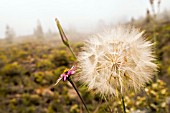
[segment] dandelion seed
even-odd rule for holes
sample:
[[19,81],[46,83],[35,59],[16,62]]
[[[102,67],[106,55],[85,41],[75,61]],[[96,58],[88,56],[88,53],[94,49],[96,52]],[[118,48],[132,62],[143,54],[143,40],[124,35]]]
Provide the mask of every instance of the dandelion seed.
[[115,28],[108,30],[103,33],[95,35],[88,39],[84,44],[83,51],[79,53],[78,57],[79,65],[80,69],[81,69],[79,78],[83,82],[88,85],[89,90],[95,89],[96,93],[99,93],[103,95],[113,95],[118,96],[119,93],[124,94],[131,89],[138,90],[143,87],[146,83],[150,81],[153,75],[157,68],[157,65],[152,62],[156,59],[153,54],[152,47],[153,44],[149,41],[147,41],[143,35],[143,32],[141,32],[137,29],[131,27],[119,26],[115,27]]

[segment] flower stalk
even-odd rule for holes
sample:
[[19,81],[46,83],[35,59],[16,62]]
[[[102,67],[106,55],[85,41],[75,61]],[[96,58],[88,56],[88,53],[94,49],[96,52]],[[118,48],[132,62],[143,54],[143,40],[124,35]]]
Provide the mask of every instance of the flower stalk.
[[[77,59],[76,55],[75,54],[70,46],[69,41],[64,32],[60,24],[60,23],[56,17],[55,22],[56,20],[56,24],[58,28],[62,41],[65,46],[69,49],[73,56]],[[70,77],[70,76],[65,77],[67,78],[67,79],[71,84],[75,90],[83,104],[88,113],[90,113],[84,101],[79,92],[74,83]]]
[[90,113],[84,101],[79,92],[77,88],[70,77],[68,77],[68,80],[71,84],[75,90],[82,102],[87,112]]
[[75,54],[70,46],[68,46],[68,48],[74,57],[74,58],[78,59],[77,58]]
[[126,109],[124,100],[124,96],[122,96],[121,99],[123,109],[123,113],[126,113]]

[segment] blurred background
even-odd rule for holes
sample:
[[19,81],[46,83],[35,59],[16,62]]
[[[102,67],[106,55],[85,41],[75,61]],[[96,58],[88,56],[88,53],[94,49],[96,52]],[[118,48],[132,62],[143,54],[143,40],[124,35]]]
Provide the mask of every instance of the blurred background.
[[[113,0],[68,0],[16,0],[14,1],[0,0],[0,82],[0,113],[85,113],[85,110],[75,91],[69,83],[61,81],[55,88],[48,88],[53,84],[54,84],[64,69],[72,66],[75,60],[67,48],[63,45],[55,22],[55,18],[58,18],[70,42],[73,49],[77,55],[83,45],[81,42],[92,34],[100,32],[109,27],[109,28],[119,24],[132,25],[145,31],[145,34],[148,39],[155,43],[155,49],[157,57],[157,63],[159,66],[159,70],[153,79],[152,83],[147,84],[143,91],[139,93],[132,92],[125,97],[125,101],[128,113],[170,113],[170,31],[170,0],[123,0],[119,1]],[[120,99],[113,98],[108,104],[105,100],[100,98],[100,95],[95,94],[91,91],[88,91],[86,87],[81,85],[77,79],[73,77],[76,82],[76,84],[89,109],[93,113],[110,113],[111,111],[115,113],[122,113]],[[109,103],[110,108],[107,107]]]

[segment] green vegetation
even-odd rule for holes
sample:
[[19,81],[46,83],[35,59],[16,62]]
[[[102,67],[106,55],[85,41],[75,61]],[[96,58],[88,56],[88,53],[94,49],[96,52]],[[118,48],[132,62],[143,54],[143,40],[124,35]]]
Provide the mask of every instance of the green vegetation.
[[[83,105],[71,85],[67,82],[62,81],[55,87],[50,89],[50,86],[55,83],[57,79],[66,67],[71,67],[74,62],[74,58],[71,54],[68,49],[63,46],[56,41],[52,41],[44,42],[42,40],[39,42],[35,40],[31,42],[25,42],[18,44],[7,44],[1,45],[0,52],[0,113],[76,113],[85,112]],[[170,22],[165,24],[157,24],[154,26],[149,25],[141,26],[146,30],[146,34],[152,39],[152,37],[156,36],[156,53],[158,57],[159,71],[158,75],[158,79],[155,77],[153,83],[148,84],[144,90],[140,93],[136,93],[132,92],[125,97],[125,101],[128,112],[137,111],[144,111],[148,113],[166,113],[167,106],[166,101],[167,97],[170,96],[170,83],[169,85],[170,77]],[[109,104],[113,112],[121,112],[121,104],[120,99],[113,98],[109,103],[105,102],[105,99],[101,99],[99,95],[87,90],[85,86],[82,87],[80,83],[77,80],[76,84],[78,88],[90,111],[94,111],[92,112],[97,113],[111,112],[107,105]],[[81,43],[76,43],[72,46],[74,51],[77,53],[80,49],[82,45]],[[76,81],[77,79],[73,77]],[[155,27],[155,29],[151,28]]]

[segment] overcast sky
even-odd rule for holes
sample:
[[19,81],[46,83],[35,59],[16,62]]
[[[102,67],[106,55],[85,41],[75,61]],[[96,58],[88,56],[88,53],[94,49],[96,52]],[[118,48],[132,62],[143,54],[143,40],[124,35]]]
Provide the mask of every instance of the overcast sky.
[[[57,17],[60,21],[62,25],[65,29],[68,29],[74,27],[81,31],[87,30],[87,31],[93,28],[98,23],[102,20],[106,23],[111,23],[118,22],[124,20],[128,20],[132,18],[130,17],[138,18],[141,16],[145,15],[146,11],[146,9],[150,9],[150,7],[149,0],[0,0],[0,38],[4,37],[4,35],[5,29],[7,24],[14,29],[17,35],[17,36],[22,35],[30,34],[33,33],[33,29],[37,24],[37,20],[40,20],[42,26],[44,31],[48,31],[46,30],[50,29],[53,31],[57,31],[54,19]],[[161,0],[161,12],[165,9],[170,9],[170,0]]]

